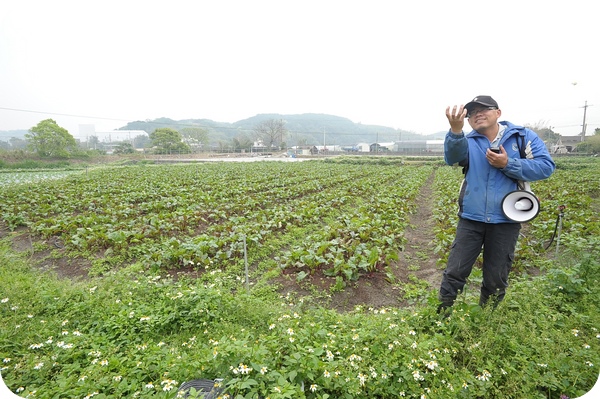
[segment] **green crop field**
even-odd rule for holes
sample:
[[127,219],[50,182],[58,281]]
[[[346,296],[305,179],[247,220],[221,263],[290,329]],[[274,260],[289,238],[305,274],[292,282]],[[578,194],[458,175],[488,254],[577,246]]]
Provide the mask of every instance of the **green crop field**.
[[[557,159],[557,170],[551,178],[531,184],[542,205],[539,216],[523,228],[507,298],[495,311],[477,307],[477,292],[462,294],[449,319],[436,315],[436,285],[420,276],[421,261],[431,260],[440,276],[454,233],[461,171],[436,160],[412,160],[388,158],[342,158],[324,161],[113,166],[81,171],[0,174],[0,317],[0,354],[2,379],[11,390],[22,397],[53,398],[182,397],[177,388],[186,380],[222,378],[223,398],[563,398],[584,395],[598,379],[600,360],[600,159]],[[345,309],[336,302],[343,293],[359,289],[386,293],[392,302],[363,304]],[[430,244],[419,249],[409,238],[408,229],[423,234]],[[415,216],[422,207],[429,207],[432,220],[428,225]],[[469,282],[476,287],[482,276],[476,269]],[[413,250],[410,265],[404,265],[408,251]]]

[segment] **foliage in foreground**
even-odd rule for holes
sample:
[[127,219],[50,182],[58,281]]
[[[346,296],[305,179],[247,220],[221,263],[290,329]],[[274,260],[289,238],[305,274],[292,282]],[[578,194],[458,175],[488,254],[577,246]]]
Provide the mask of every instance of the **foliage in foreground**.
[[4,324],[0,333],[0,354],[4,383],[23,397],[147,397],[176,398],[179,384],[195,378],[223,378],[228,393],[223,397],[238,398],[389,398],[414,398],[552,398],[581,396],[597,381],[600,360],[599,243],[594,244],[589,255],[572,254],[559,265],[549,265],[545,273],[533,280],[515,281],[505,301],[494,311],[477,307],[475,297],[465,296],[446,320],[435,314],[434,300],[412,309],[358,309],[345,315],[292,297],[280,298],[267,289],[255,287],[247,294],[242,281],[217,270],[199,280],[175,282],[145,273],[139,264],[92,281],[75,283],[62,281],[30,269],[25,259],[16,256],[5,242],[0,249],[0,281],[12,283],[0,286],[0,316]]

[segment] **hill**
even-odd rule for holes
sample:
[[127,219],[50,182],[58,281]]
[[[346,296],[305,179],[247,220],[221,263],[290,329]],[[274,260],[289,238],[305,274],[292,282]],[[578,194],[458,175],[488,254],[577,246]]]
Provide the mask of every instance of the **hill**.
[[301,144],[312,145],[328,144],[349,145],[361,142],[383,142],[405,140],[427,140],[443,138],[445,132],[439,132],[429,135],[421,135],[416,133],[390,127],[357,123],[343,117],[325,114],[305,113],[307,114],[260,114],[233,123],[219,122],[208,119],[195,119],[175,120],[165,117],[152,120],[130,122],[119,130],[143,130],[150,133],[156,129],[167,127],[179,130],[188,127],[199,127],[208,131],[211,141],[230,140],[242,134],[252,136],[254,127],[265,120],[276,119],[283,119],[286,123],[286,127],[290,135],[288,142],[291,145]]
[[11,138],[24,139],[25,139],[25,136],[28,132],[28,130],[22,129],[18,130],[12,130],[0,131],[0,140],[8,142]]

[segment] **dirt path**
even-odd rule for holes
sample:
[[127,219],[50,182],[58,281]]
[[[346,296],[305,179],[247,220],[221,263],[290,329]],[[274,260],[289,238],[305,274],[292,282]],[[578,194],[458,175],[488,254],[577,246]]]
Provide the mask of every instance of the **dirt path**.
[[[434,171],[420,190],[419,197],[419,205],[416,212],[410,216],[410,226],[405,230],[406,243],[403,250],[399,254],[399,260],[392,265],[393,279],[389,278],[384,272],[380,272],[362,276],[356,284],[350,284],[341,292],[331,294],[330,306],[343,311],[352,309],[358,305],[377,308],[387,306],[405,306],[411,303],[405,297],[408,287],[420,286],[420,291],[426,290],[437,290],[441,281],[442,271],[436,264],[437,257],[434,253],[435,240],[434,229],[434,221],[432,217],[434,202],[432,185],[436,173]],[[321,277],[319,281],[315,279],[310,282],[326,290],[327,282]],[[287,286],[284,291],[290,291],[293,287]],[[296,291],[301,293],[302,289],[296,286]]]
[[423,186],[419,195],[418,208],[416,213],[411,216],[410,223],[410,227],[406,228],[405,235],[407,242],[404,251],[400,253],[400,258],[398,268],[400,278],[405,277],[412,273],[420,279],[425,281],[433,288],[437,289],[441,281],[442,271],[436,264],[438,258],[434,252],[435,242],[433,211],[434,202],[433,193],[433,185],[435,174],[434,171],[426,183]]

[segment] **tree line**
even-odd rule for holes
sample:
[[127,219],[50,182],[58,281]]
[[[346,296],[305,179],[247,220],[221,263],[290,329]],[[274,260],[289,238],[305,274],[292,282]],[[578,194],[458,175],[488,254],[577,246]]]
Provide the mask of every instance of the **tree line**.
[[[169,127],[163,127],[157,128],[146,136],[134,138],[134,140],[120,142],[111,148],[114,154],[126,154],[135,152],[134,142],[138,143],[135,148],[144,148],[145,151],[157,154],[182,154],[212,150],[234,152],[251,151],[257,147],[267,151],[285,150],[290,134],[283,119],[274,118],[257,122],[251,132],[242,131],[228,143],[222,142],[211,148],[208,131],[198,127],[186,127],[179,130]],[[25,149],[43,158],[68,158],[79,154],[83,151],[75,138],[64,128],[58,125],[54,119],[44,119],[29,130],[25,137]],[[600,153],[600,128],[596,128],[593,136],[588,137],[577,146],[577,151],[585,153]],[[561,136],[550,128],[539,126],[527,126],[534,130],[545,141],[549,143],[557,143]],[[86,142],[88,150],[102,150],[97,137],[93,136]]]
[[[126,154],[135,152],[134,142],[141,144],[141,148],[156,154],[182,154],[209,150],[209,134],[205,129],[194,127],[188,127],[178,130],[167,127],[154,129],[148,136],[120,142],[112,148],[114,154]],[[18,146],[43,158],[68,158],[80,154],[83,150],[75,138],[64,128],[58,125],[54,119],[46,119],[41,121],[35,126],[29,129],[22,144],[15,141]],[[284,121],[272,119],[261,122],[256,125],[251,135],[244,133],[233,139],[231,143],[217,146],[221,149],[228,148],[236,151],[249,150],[258,145],[273,150],[282,150],[286,148],[285,141],[288,134]],[[96,136],[91,136],[86,144],[87,149],[93,151],[102,150],[102,145]],[[16,147],[7,145],[5,149]]]

